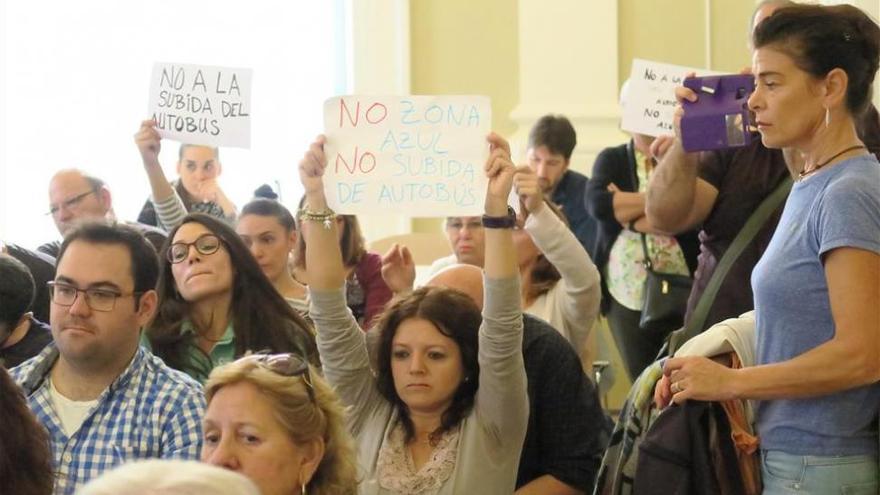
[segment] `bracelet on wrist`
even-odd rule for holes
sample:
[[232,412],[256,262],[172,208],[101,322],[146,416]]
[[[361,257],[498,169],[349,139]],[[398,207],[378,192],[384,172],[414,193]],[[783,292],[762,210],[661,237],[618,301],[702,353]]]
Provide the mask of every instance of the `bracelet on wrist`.
[[297,216],[301,221],[322,222],[324,229],[328,230],[331,228],[332,222],[337,216],[335,212],[328,208],[322,211],[315,212],[310,210],[306,207],[304,207],[297,211]]
[[484,228],[503,229],[512,229],[516,224],[516,213],[509,205],[508,208],[507,215],[503,216],[491,216],[484,214],[482,217],[482,224]]

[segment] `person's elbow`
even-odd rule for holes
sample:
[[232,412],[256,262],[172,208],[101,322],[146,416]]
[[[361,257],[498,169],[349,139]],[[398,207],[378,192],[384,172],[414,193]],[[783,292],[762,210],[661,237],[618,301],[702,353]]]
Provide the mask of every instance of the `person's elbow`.
[[876,352],[862,352],[854,371],[856,386],[862,386],[871,385],[880,382],[880,355]]
[[668,232],[672,234],[676,234],[687,230],[689,226],[689,213],[688,209],[679,208],[667,202],[652,200],[650,195],[647,196],[645,207],[646,220],[658,231]]

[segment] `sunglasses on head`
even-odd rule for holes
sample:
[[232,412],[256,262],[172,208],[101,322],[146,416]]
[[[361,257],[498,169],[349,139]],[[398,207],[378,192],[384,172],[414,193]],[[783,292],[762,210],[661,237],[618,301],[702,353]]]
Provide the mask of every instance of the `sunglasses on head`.
[[310,400],[314,403],[315,400],[309,365],[305,359],[297,354],[291,353],[282,353],[280,354],[254,354],[247,356],[241,359],[255,362],[260,366],[282,376],[289,377],[301,377],[306,385]]

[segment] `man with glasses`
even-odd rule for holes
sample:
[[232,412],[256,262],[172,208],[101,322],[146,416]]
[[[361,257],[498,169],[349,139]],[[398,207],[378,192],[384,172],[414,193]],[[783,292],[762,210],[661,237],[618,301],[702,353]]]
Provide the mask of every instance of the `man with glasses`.
[[[115,220],[110,191],[103,180],[75,169],[67,169],[57,172],[49,182],[49,211],[59,232],[63,236],[80,221],[92,219],[100,219]],[[167,235],[161,230],[144,224],[131,223],[131,225],[141,232],[159,253]],[[57,258],[61,243],[60,241],[53,241],[42,245],[37,249],[41,252]]]
[[155,251],[141,234],[129,226],[88,221],[69,231],[60,249],[55,279],[51,284],[51,331],[55,341],[36,357],[13,369],[10,373],[23,389],[32,410],[49,432],[56,474],[55,494],[73,494],[82,483],[119,464],[142,458],[198,459],[202,439],[201,420],[206,405],[200,385],[183,373],[170,369],[160,360],[138,345],[141,328],[149,322],[156,310],[158,297],[155,288],[158,277],[158,260]]

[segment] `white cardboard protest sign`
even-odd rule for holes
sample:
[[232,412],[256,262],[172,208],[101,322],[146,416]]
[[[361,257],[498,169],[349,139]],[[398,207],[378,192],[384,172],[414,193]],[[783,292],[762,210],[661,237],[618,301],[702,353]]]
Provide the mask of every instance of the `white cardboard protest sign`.
[[652,136],[673,134],[673,114],[676,104],[674,91],[677,86],[681,86],[686,74],[693,72],[700,76],[720,74],[719,72],[696,68],[661,63],[639,59],[633,59],[629,85],[624,103],[621,127],[624,131]]
[[149,115],[157,121],[157,128],[161,137],[189,144],[250,148],[250,122],[252,69],[246,69],[156,62],[153,67],[149,100]]
[[374,96],[351,95],[330,98],[324,102],[325,153],[328,161],[324,182],[328,205],[338,213],[349,214],[394,213],[414,217],[465,216],[479,215],[483,213],[487,182],[483,168],[489,152],[487,138],[491,124],[490,98],[482,96]]

